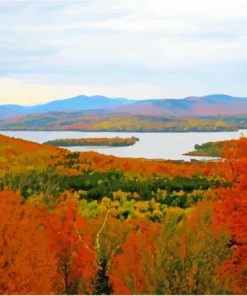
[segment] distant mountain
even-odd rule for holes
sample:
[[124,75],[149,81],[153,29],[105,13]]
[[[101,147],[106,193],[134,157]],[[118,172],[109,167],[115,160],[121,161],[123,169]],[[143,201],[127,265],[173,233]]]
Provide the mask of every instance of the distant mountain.
[[230,96],[218,94],[219,95],[210,95],[202,97],[189,97],[182,99],[168,99],[137,101],[130,109],[126,106],[121,106],[117,108],[118,112],[127,112],[134,115],[145,115],[168,116],[201,116],[234,115],[247,114],[247,98],[232,97]]
[[182,99],[161,99],[139,100],[131,100],[124,98],[117,98],[113,99],[102,96],[80,96],[67,99],[53,101],[49,103],[33,106],[5,105],[0,105],[0,119],[4,119],[32,114],[40,114],[52,112],[66,112],[77,111],[98,114],[106,113],[107,114],[124,114],[137,115],[160,116],[194,117],[203,116],[215,116],[220,115],[224,116],[231,115],[242,115],[247,114],[247,98],[232,97],[230,96],[218,94],[201,97],[189,97]]
[[33,106],[6,105],[0,105],[0,119],[4,119],[12,117],[25,115],[35,113],[42,113],[55,112],[73,111],[96,110],[106,110],[118,107],[123,105],[127,106],[136,102],[135,100],[130,100],[123,98],[116,98],[112,99],[107,97],[96,95],[98,96],[86,96],[82,95],[75,97],[61,100],[57,100],[44,104],[37,105]]
[[11,117],[19,116],[21,115],[28,114],[27,109],[28,111],[29,107],[27,107],[11,104],[7,104],[9,105],[0,105],[0,119],[5,119]]

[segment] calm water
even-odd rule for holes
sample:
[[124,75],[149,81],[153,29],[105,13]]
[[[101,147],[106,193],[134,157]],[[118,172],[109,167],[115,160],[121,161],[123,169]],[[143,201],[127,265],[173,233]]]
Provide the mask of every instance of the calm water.
[[134,145],[127,147],[72,147],[67,149],[73,151],[96,151],[100,153],[122,157],[140,157],[152,159],[156,159],[189,160],[193,158],[196,159],[204,159],[200,157],[183,156],[184,153],[193,150],[195,144],[201,144],[205,142],[232,139],[237,139],[242,135],[247,136],[247,130],[243,130],[236,132],[226,132],[190,133],[135,133],[101,132],[84,132],[62,131],[1,131],[0,133],[9,136],[28,140],[39,143],[42,143],[49,140],[59,139],[91,137],[128,137],[135,136],[141,140]]

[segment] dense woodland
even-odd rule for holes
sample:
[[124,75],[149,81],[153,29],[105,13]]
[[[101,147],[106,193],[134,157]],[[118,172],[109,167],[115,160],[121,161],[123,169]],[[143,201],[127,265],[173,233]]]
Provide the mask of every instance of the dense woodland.
[[180,117],[174,116],[144,115],[137,115],[133,116],[129,114],[116,113],[110,114],[102,112],[102,114],[93,113],[88,111],[80,111],[76,112],[51,112],[43,114],[30,114],[25,116],[0,120],[0,130],[7,130],[64,130],[87,131],[103,131],[126,132],[186,132],[190,131],[195,132],[206,132],[210,131],[214,132],[225,131],[236,131],[240,128],[247,128],[247,120],[246,116],[241,116],[223,117],[219,116],[209,117]]
[[243,138],[224,148],[223,159],[217,162],[199,162],[191,163],[120,158],[102,155],[94,152],[72,153],[64,149],[33,143],[0,135],[0,294],[185,294],[247,294],[247,288],[247,186],[246,180],[247,164],[247,139]]

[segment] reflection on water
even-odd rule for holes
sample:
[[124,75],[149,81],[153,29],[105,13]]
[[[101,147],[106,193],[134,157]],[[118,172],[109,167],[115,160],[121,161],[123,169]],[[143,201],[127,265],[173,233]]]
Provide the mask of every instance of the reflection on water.
[[1,131],[0,133],[6,135],[39,143],[45,142],[49,140],[74,138],[105,137],[137,137],[140,139],[134,146],[120,147],[86,147],[88,146],[80,147],[72,147],[66,148],[72,151],[95,151],[100,153],[122,157],[137,157],[153,159],[169,159],[176,160],[205,159],[202,157],[183,156],[183,154],[194,149],[194,144],[201,144],[205,142],[232,139],[237,139],[242,135],[247,137],[247,130],[242,130],[237,132],[211,132],[203,133],[199,132],[195,133],[135,133],[103,132],[87,132],[65,131]]

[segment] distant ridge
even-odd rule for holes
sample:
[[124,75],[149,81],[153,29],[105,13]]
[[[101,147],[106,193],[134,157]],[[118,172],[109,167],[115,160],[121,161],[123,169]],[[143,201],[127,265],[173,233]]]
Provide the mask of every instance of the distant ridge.
[[[127,112],[133,114],[146,115],[169,116],[206,116],[229,115],[238,115],[247,114],[247,97],[240,98],[221,94],[214,94],[201,97],[197,97],[193,96],[182,99],[163,99],[157,100],[153,99],[151,100],[139,101],[134,104],[138,106],[138,108],[132,108]],[[125,113],[127,110],[126,106],[122,106],[118,109]]]
[[65,99],[55,100],[45,104],[41,104],[33,106],[23,106],[11,104],[7,105],[0,105],[0,119],[10,118],[11,117],[25,115],[35,113],[46,113],[54,111],[62,112],[67,111],[73,111],[96,110],[110,109],[124,105],[126,106],[130,104],[133,104],[137,101],[123,98],[116,98],[112,99],[108,97],[98,95],[94,96],[87,96],[81,95],[74,97]]
[[192,96],[181,99],[159,99],[137,100],[133,100],[125,98],[111,98],[99,95],[93,96],[86,96],[82,95],[70,98],[52,101],[48,103],[31,106],[23,106],[11,104],[4,105],[0,105],[0,119],[3,119],[37,113],[61,112],[74,111],[90,111],[93,113],[122,113],[136,115],[165,116],[204,116],[227,115],[238,115],[247,114],[247,97],[240,98],[222,94],[213,94],[201,97]]

